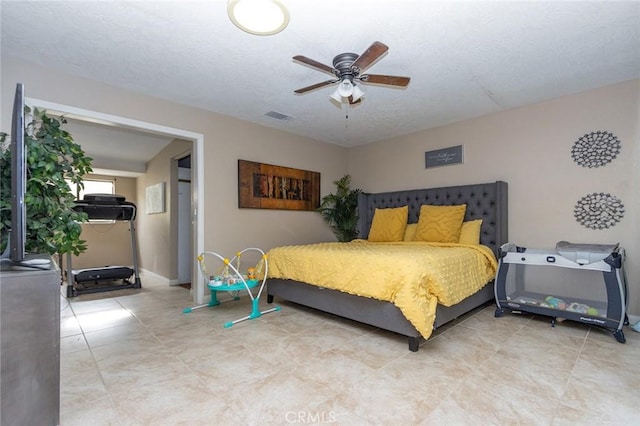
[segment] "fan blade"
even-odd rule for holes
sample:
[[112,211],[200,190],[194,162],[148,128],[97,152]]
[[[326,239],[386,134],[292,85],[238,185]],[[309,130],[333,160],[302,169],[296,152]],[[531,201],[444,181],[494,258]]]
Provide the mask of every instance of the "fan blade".
[[352,63],[352,68],[358,68],[362,72],[377,60],[381,56],[389,50],[388,46],[380,42],[376,41],[362,54]]
[[310,66],[318,70],[335,76],[336,75],[333,68],[328,66],[306,57],[301,55],[293,56],[293,60],[297,61]]
[[309,86],[299,89],[295,90],[294,92],[298,94],[302,94],[315,89],[323,87],[328,85],[333,84],[338,82],[338,80],[329,80]]
[[360,79],[363,83],[382,84],[396,86],[405,87],[410,83],[410,78],[408,77],[395,76],[383,75],[367,74],[361,76]]

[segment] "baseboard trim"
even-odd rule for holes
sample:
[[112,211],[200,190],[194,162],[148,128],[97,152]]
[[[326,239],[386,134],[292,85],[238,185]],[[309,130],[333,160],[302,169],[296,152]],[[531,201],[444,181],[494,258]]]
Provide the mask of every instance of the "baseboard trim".
[[171,282],[175,280],[170,280],[170,279],[153,272],[143,268],[140,268],[141,272],[142,272],[146,275],[151,276],[155,279],[162,282],[167,284],[168,285],[172,285]]

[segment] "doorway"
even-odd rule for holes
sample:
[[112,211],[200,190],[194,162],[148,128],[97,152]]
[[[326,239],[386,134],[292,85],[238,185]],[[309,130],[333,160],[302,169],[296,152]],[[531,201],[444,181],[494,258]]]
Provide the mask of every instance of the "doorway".
[[[186,140],[192,142],[191,162],[192,166],[191,175],[191,190],[192,210],[194,219],[193,241],[190,250],[195,259],[195,253],[201,253],[204,249],[204,242],[202,237],[204,229],[204,215],[199,212],[197,194],[204,191],[204,138],[203,134],[113,115],[37,99],[28,98],[24,101],[33,107],[42,109],[52,113],[57,112],[71,118],[89,121],[94,123],[158,134]],[[196,284],[192,288],[193,299],[195,304],[204,304],[205,290],[201,272],[194,263],[191,268],[192,284]]]
[[193,226],[192,217],[193,207],[192,209],[191,168],[191,155],[189,154],[177,159],[174,163],[177,168],[177,191],[178,195],[177,218],[177,284],[186,287],[188,283],[190,288],[191,282],[191,271],[194,260],[191,249],[193,238],[192,232]]

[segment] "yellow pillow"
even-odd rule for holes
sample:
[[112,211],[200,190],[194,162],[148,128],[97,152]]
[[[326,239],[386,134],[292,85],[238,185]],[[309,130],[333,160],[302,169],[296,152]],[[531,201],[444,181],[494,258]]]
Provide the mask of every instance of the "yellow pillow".
[[404,236],[403,241],[414,241],[415,236],[417,228],[417,223],[409,223],[411,224],[407,224]]
[[387,242],[402,241],[404,236],[408,218],[408,206],[404,206],[398,208],[376,209],[374,215],[368,238],[368,241],[377,242]]
[[459,243],[464,244],[471,244],[476,245],[480,244],[480,238],[482,219],[476,219],[478,220],[467,221],[463,222],[462,225],[459,239]]
[[415,241],[420,241],[450,243],[458,243],[462,224],[466,210],[466,204],[460,205],[444,206],[426,205],[422,205],[420,211],[419,219],[415,237]]

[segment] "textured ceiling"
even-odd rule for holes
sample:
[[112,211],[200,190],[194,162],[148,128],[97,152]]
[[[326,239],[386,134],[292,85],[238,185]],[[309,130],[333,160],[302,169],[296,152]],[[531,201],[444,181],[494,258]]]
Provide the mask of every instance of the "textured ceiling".
[[[225,0],[210,1],[102,2],[70,1],[1,3],[2,56],[14,57],[137,92],[212,111],[342,146],[355,146],[627,80],[640,77],[640,2],[631,2],[542,2],[478,1],[466,2],[350,0],[310,1],[283,0],[290,10],[291,22],[283,32],[266,38],[242,32],[227,19]],[[334,55],[344,52],[362,53],[375,40],[389,45],[389,52],[367,71],[376,74],[389,74],[412,77],[407,89],[366,85],[364,102],[347,111],[330,101],[331,86],[298,96],[293,90],[329,79],[325,74],[292,61],[293,55],[303,55],[330,66]],[[293,117],[281,122],[264,115],[272,110]]]

